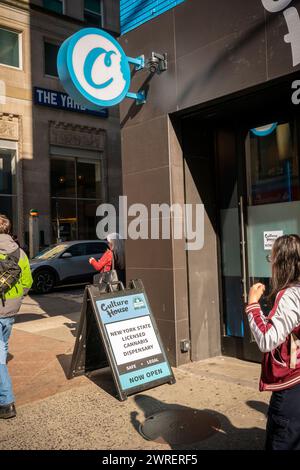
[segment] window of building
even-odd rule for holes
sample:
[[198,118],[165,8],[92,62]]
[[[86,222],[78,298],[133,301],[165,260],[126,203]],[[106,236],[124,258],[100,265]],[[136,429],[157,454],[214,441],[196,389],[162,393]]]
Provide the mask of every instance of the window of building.
[[20,44],[20,40],[21,34],[16,32],[1,28],[0,29],[0,64],[6,65],[18,68],[22,67],[21,66],[20,50],[21,50]]
[[57,241],[58,237],[63,241],[79,239],[96,239],[96,210],[98,206],[102,201],[101,195],[103,191],[101,177],[101,164],[100,160],[96,160],[72,157],[51,157],[51,193],[53,237],[53,241]]
[[102,11],[102,1],[100,0],[85,0],[84,3],[84,18],[86,22],[90,24],[98,27],[102,27],[103,12]]
[[64,14],[64,1],[62,0],[44,0],[43,3],[44,8],[45,8],[51,11],[55,12],[59,14]]
[[57,64],[57,56],[59,49],[59,45],[48,42],[44,42],[44,61],[45,75],[48,75],[54,77],[58,77]]
[[15,234],[18,227],[16,227],[17,209],[17,190],[16,186],[17,182],[16,175],[16,152],[13,150],[0,148],[0,203],[1,213],[5,214],[13,223],[13,228]]

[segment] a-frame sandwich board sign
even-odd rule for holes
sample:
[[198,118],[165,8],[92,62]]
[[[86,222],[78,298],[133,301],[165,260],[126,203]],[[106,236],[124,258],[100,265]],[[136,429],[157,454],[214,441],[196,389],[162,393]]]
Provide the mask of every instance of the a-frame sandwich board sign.
[[149,302],[141,280],[130,281],[130,286],[124,290],[122,283],[86,286],[80,320],[70,369],[69,378],[84,374],[110,366],[114,381],[120,400],[124,400],[130,395],[167,383],[175,384],[175,378],[169,364]]

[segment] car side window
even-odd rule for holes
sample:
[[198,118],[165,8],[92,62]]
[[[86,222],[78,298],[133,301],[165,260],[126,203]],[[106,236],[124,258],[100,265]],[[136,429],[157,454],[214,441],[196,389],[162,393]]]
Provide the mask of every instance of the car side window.
[[70,246],[65,252],[65,253],[69,253],[74,257],[82,256],[86,255],[86,246],[84,243],[80,243]]
[[101,242],[92,242],[94,243],[90,243],[86,244],[86,254],[89,255],[101,255],[106,251],[108,247],[105,243]]

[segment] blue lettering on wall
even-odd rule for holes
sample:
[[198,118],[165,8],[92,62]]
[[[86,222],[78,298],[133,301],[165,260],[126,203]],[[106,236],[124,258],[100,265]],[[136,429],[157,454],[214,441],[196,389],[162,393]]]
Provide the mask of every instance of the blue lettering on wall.
[[62,92],[36,87],[34,87],[34,103],[37,105],[41,105],[63,110],[88,114],[104,118],[108,118],[108,108],[99,109],[99,111],[93,111],[88,109],[83,106],[78,104],[67,94]]

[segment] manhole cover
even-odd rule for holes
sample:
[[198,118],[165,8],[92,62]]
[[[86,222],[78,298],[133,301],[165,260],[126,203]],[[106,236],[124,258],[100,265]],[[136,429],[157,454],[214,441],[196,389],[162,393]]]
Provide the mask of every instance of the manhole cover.
[[166,443],[175,445],[180,444],[193,444],[208,438],[220,429],[220,424],[217,418],[210,414],[204,411],[194,410],[179,410],[166,410],[155,414],[146,419],[144,423],[140,425],[140,432],[145,439],[161,443]]

